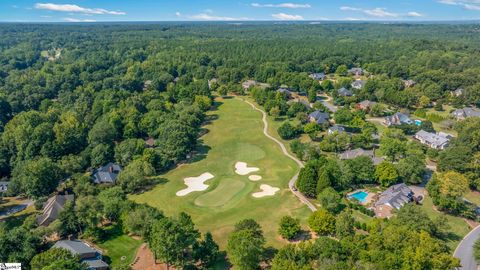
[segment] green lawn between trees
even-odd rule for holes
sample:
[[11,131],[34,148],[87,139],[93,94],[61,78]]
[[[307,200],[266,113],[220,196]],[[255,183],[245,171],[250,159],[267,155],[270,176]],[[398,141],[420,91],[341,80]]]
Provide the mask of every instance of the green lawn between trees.
[[[198,148],[205,153],[200,154],[195,162],[183,165],[160,176],[166,179],[165,183],[157,185],[154,189],[142,194],[128,197],[139,203],[146,203],[164,211],[166,215],[175,215],[182,211],[192,216],[194,222],[202,232],[210,231],[219,245],[224,249],[228,235],[233,229],[235,223],[246,218],[254,218],[262,227],[268,244],[277,247],[284,243],[277,234],[278,226],[281,216],[290,215],[302,219],[302,226],[306,227],[305,221],[310,213],[307,207],[300,203],[288,189],[288,182],[299,169],[296,164],[282,153],[280,147],[263,134],[263,125],[260,112],[253,110],[251,106],[237,98],[222,99],[218,98],[216,103],[218,108],[209,112],[212,122],[203,127],[210,131],[199,140],[203,145]],[[198,176],[206,171],[211,173],[216,177],[204,183],[210,185],[206,191],[194,192],[183,197],[179,197],[174,194],[185,187],[183,179],[187,177]],[[239,161],[247,162],[249,166],[259,167],[260,171],[253,173],[263,176],[262,180],[255,182],[250,181],[247,176],[237,175],[234,171],[234,164]],[[251,194],[260,190],[260,184],[267,184],[274,187],[279,187],[280,191],[273,197],[253,198]]]

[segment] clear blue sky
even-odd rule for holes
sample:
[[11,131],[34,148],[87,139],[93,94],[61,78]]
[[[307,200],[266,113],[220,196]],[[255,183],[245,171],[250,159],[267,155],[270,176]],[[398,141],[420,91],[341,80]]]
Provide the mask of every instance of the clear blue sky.
[[274,0],[133,0],[47,0],[43,1],[27,0],[0,0],[0,21],[21,22],[66,22],[121,21],[194,21],[265,20],[393,20],[421,20],[480,20],[480,0],[314,0],[288,0],[284,1]]

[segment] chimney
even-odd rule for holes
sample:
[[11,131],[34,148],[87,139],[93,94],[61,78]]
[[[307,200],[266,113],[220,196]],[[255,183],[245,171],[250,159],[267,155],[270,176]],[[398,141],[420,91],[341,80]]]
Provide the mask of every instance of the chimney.
[[108,169],[110,173],[113,173],[113,166],[109,166],[109,169]]

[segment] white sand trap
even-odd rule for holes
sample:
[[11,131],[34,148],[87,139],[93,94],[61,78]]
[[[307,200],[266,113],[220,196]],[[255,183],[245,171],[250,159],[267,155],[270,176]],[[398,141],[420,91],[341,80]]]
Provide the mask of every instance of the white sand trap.
[[259,198],[267,196],[271,196],[275,195],[275,193],[281,189],[264,184],[262,184],[259,188],[263,190],[260,192],[253,193],[252,196],[256,198]]
[[184,179],[184,182],[187,187],[186,189],[181,190],[176,193],[177,196],[184,196],[192,192],[197,191],[202,191],[207,189],[208,185],[204,184],[204,182],[210,179],[215,178],[213,177],[215,176],[210,173],[206,172],[197,177],[189,177]]
[[240,175],[247,175],[253,172],[259,171],[259,168],[255,167],[249,167],[248,168],[247,163],[243,162],[237,162],[235,165],[235,172]]
[[262,177],[258,175],[251,175],[247,178],[249,178],[249,180],[254,181],[258,181],[262,179]]

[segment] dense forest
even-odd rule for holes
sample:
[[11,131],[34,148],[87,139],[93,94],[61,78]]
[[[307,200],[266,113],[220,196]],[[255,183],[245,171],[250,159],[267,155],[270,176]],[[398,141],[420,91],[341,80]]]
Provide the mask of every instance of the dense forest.
[[[101,240],[105,233],[99,227],[102,221],[121,222],[125,231],[141,235],[159,254],[168,243],[161,237],[176,233],[185,239],[184,248],[173,250],[177,254],[163,254],[168,262],[179,267],[210,266],[219,250],[208,233],[202,238],[187,215],[169,219],[156,210],[126,201],[126,194],[140,192],[160,180],[154,176],[189,158],[195,147],[215,90],[244,94],[240,83],[248,79],[269,83],[272,89],[252,91],[253,98],[270,112],[275,106],[281,115],[296,115],[302,108],[289,105],[272,90],[284,84],[297,92],[332,91],[333,85],[321,85],[308,77],[311,72],[344,73],[347,68],[362,67],[372,75],[356,98],[376,100],[395,107],[412,108],[425,101],[458,106],[480,105],[480,29],[478,25],[404,24],[281,24],[259,23],[239,24],[217,23],[99,24],[0,24],[0,179],[9,182],[8,195],[21,195],[42,203],[56,191],[73,193],[77,196],[75,206],[60,218],[60,225],[53,229],[63,237],[74,234]],[[314,265],[323,264],[328,269],[450,269],[458,264],[440,238],[445,232],[440,221],[432,220],[408,208],[387,224],[369,229],[370,235],[354,235],[347,216],[336,223],[348,228],[335,229],[331,223],[325,235],[337,235],[339,242],[323,236],[311,244],[285,247],[273,258],[272,269],[311,269]],[[14,228],[0,223],[0,261],[16,260],[28,265],[33,257],[49,247],[45,238],[51,231],[36,227],[32,219],[26,219],[23,225]],[[478,187],[478,123],[471,121],[457,127],[460,136],[449,150],[439,156],[439,170],[470,174],[470,187]],[[319,167],[330,169],[330,175],[322,175],[328,186],[342,191],[353,182],[366,184],[375,172],[370,160],[359,159],[343,163],[313,156],[303,172],[315,174]],[[404,155],[401,160],[392,151],[389,160],[398,162],[403,174],[397,177],[407,182],[418,183],[423,170],[416,167],[426,155],[393,131],[382,138],[395,148],[395,140],[402,141]],[[113,161],[123,168],[115,187],[95,186],[86,173]],[[255,224],[242,224],[232,236],[233,242],[251,238],[250,244],[262,246],[264,240]],[[360,135],[348,140],[359,147],[369,147],[373,127],[362,125]],[[340,111],[335,117],[338,122],[364,121],[366,115]],[[454,207],[450,198],[435,196],[435,203],[454,212],[465,211]],[[320,146],[331,152],[341,150],[333,137]],[[316,198],[319,188],[316,184],[305,187],[306,194]],[[452,97],[451,92],[459,88],[465,89],[465,95]],[[231,257],[237,265],[243,265],[242,254]],[[139,225],[126,212],[149,222]],[[415,80],[415,86],[406,88],[401,80]],[[191,254],[189,262],[179,258],[188,250]],[[424,224],[410,222],[409,217],[424,220]],[[336,173],[344,182],[329,180]],[[436,188],[434,180],[429,188],[434,197]],[[235,245],[226,250],[236,254]],[[242,269],[254,269],[246,262]],[[334,86],[350,85],[348,80]],[[153,145],[145,144],[148,139],[154,139]],[[390,237],[401,240],[399,246]],[[339,100],[343,105],[352,101]],[[465,161],[458,164],[453,158]],[[364,174],[351,173],[360,170]]]

